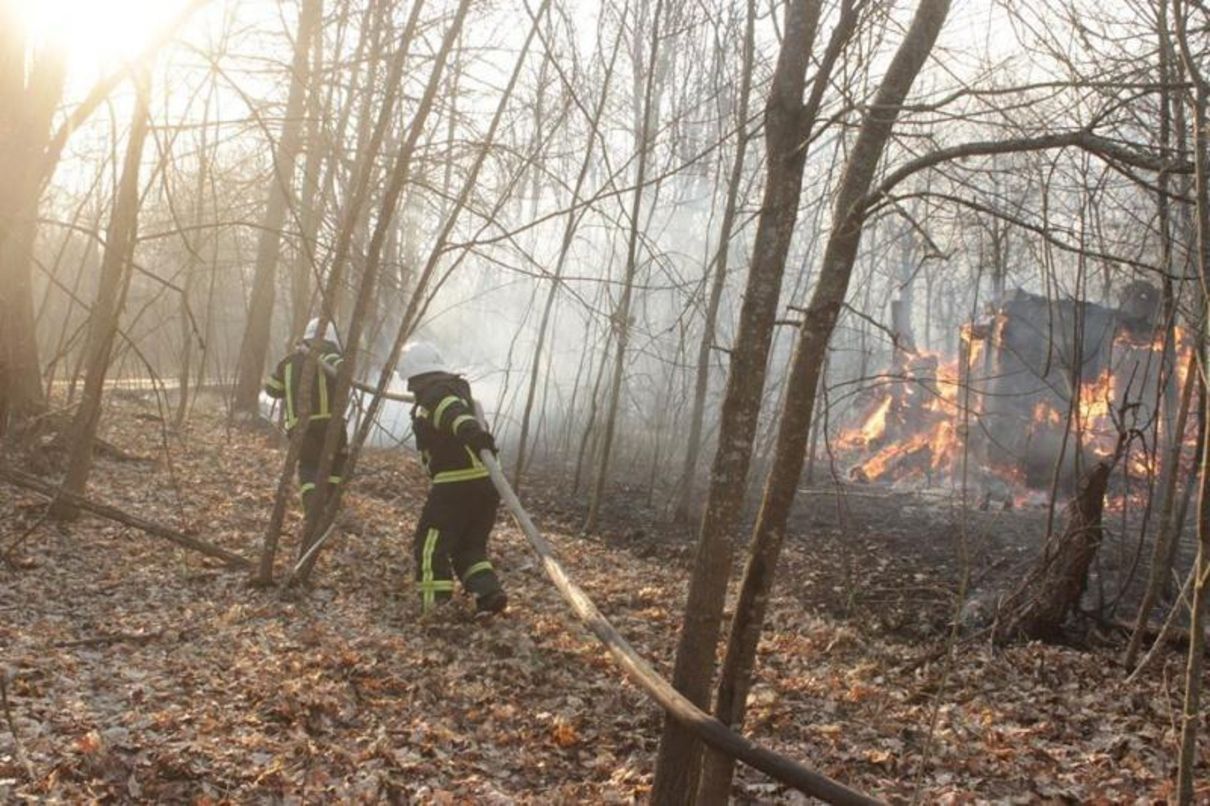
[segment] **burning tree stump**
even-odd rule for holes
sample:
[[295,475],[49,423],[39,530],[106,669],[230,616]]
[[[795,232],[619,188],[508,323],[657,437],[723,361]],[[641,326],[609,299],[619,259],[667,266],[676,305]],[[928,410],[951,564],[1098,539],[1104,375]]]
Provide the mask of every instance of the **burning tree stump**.
[[1102,511],[1109,478],[1116,462],[1112,459],[1099,462],[1081,478],[1075,495],[1066,508],[1066,524],[1062,533],[1049,538],[1038,562],[1019,587],[1002,602],[994,632],[994,641],[999,644],[1032,639],[1052,641],[1061,637],[1063,623],[1082,598],[1086,588],[1088,571],[1102,540]]

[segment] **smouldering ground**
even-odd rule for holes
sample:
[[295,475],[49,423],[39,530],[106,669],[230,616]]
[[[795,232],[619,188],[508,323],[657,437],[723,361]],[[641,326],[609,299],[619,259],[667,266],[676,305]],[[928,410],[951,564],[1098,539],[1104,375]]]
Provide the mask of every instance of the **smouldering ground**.
[[[36,776],[28,780],[7,727],[0,724],[0,799],[194,801],[628,802],[646,796],[661,722],[659,715],[572,618],[538,568],[519,532],[502,518],[492,545],[515,604],[508,616],[484,626],[472,622],[463,603],[435,621],[420,620],[412,593],[407,545],[425,486],[411,458],[381,453],[369,458],[349,500],[349,523],[320,563],[314,588],[302,598],[256,588],[198,556],[125,527],[88,517],[70,526],[41,525],[19,553],[22,568],[0,568],[0,661],[7,669],[12,717]],[[758,740],[882,798],[902,802],[918,791],[923,801],[1152,800],[1170,794],[1181,659],[1172,654],[1141,685],[1126,689],[1111,655],[1034,645],[996,653],[980,643],[961,647],[949,672],[943,659],[924,661],[940,644],[950,582],[933,576],[927,563],[873,527],[845,532],[816,527],[809,540],[791,540],[765,640],[747,730]],[[110,414],[107,439],[154,462],[99,461],[89,495],[255,556],[270,504],[281,450],[269,437],[227,431],[221,420],[200,414],[183,440],[170,436],[171,466],[163,460],[162,436],[145,411],[128,404]],[[602,537],[583,539],[571,527],[580,504],[549,494],[528,497],[573,574],[640,650],[667,670],[689,563],[684,531],[647,523],[648,538],[634,536],[642,510],[607,523]],[[22,533],[41,511],[38,497],[0,485],[0,546]],[[743,771],[735,793],[740,801],[793,802],[800,799],[756,773]]]

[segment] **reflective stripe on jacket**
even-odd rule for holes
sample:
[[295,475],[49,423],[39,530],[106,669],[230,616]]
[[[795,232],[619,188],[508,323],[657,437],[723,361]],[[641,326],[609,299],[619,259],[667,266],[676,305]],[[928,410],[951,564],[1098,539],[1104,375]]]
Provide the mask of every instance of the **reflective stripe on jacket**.
[[416,404],[411,411],[417,446],[424,465],[434,484],[466,481],[489,477],[488,470],[464,440],[483,430],[474,415],[473,402],[468,383],[461,377],[442,373],[434,378],[425,380],[415,385]]
[[[287,430],[291,431],[298,422],[298,416],[301,409],[299,397],[304,365],[309,347],[304,343],[298,349],[284,357],[264,384],[264,392],[275,398],[283,399],[285,407],[285,421]],[[334,374],[343,358],[336,343],[325,341],[320,344],[318,371],[311,387],[310,421],[329,419],[332,415],[330,403],[331,388],[328,373]]]

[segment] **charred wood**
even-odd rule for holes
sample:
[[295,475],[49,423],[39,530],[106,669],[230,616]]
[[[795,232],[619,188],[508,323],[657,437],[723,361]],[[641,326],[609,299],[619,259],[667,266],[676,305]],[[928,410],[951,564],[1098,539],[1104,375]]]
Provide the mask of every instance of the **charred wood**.
[[1088,571],[1103,538],[1102,517],[1105,493],[1115,461],[1103,461],[1097,463],[1080,481],[1077,492],[1066,507],[1066,525],[1062,532],[1049,538],[1038,561],[1022,583],[1001,605],[993,635],[995,643],[1001,644],[1033,639],[1053,641],[1061,638],[1063,625],[1082,597],[1087,585]]

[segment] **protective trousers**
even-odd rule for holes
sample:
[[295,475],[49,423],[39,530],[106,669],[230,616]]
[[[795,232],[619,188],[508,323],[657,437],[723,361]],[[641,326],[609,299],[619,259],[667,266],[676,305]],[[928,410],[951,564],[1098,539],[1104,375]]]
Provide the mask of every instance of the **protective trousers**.
[[[313,508],[318,511],[322,509],[321,504],[314,492],[315,490],[328,420],[311,421],[304,435],[298,463],[298,473],[300,497],[308,519],[313,515]],[[342,484],[344,468],[347,458],[347,435],[342,423],[340,428],[336,450],[328,479],[331,485]]]
[[423,610],[427,611],[453,595],[455,574],[461,582],[464,589],[479,601],[502,590],[500,581],[486,554],[487,541],[495,520],[500,497],[489,479],[433,484],[420,517],[413,544],[417,580]]

